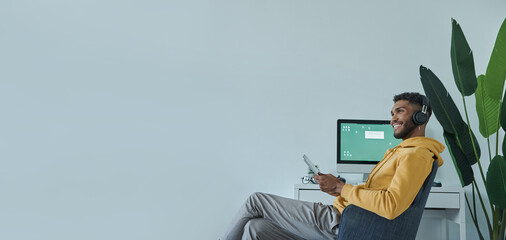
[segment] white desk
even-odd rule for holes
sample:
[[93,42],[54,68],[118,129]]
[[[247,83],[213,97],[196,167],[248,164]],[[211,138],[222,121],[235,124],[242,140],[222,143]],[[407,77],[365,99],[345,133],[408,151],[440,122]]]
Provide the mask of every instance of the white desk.
[[[449,239],[448,226],[448,220],[452,221],[460,225],[460,240],[466,240],[465,211],[466,206],[465,204],[464,189],[460,187],[432,187],[426,204],[424,213],[422,218],[436,218],[441,219],[442,229],[442,239]],[[318,184],[295,184],[294,198],[296,199],[313,202],[320,202],[331,205],[335,197],[329,195],[320,191]],[[419,231],[417,236],[421,235]]]

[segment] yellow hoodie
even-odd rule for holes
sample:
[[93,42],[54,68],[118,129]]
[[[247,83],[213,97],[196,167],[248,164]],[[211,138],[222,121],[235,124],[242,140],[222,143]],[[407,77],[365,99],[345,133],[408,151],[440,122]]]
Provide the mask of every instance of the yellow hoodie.
[[371,172],[365,184],[353,186],[349,184],[345,184],[340,195],[334,201],[333,205],[341,214],[346,206],[352,204],[375,213],[388,219],[393,219],[400,215],[410,206],[432,168],[432,164],[434,160],[438,161],[438,166],[442,165],[443,161],[439,154],[444,150],[444,146],[439,142],[433,139],[425,137],[413,137],[405,140],[396,147],[387,151],[384,157],[374,168]]

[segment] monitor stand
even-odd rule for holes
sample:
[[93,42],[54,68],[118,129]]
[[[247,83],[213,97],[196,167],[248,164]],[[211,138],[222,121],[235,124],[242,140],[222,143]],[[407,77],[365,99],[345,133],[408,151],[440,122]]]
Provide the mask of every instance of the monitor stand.
[[365,183],[367,181],[369,174],[370,173],[363,173],[363,175],[362,182]]

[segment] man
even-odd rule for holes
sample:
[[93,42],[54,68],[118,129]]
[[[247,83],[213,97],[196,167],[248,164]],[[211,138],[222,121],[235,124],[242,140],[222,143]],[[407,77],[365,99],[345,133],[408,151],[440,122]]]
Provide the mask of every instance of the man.
[[436,140],[425,137],[425,130],[428,119],[431,114],[431,108],[426,97],[417,93],[402,93],[394,97],[394,105],[391,111],[391,124],[394,130],[394,137],[404,140],[397,146],[387,151],[384,157],[375,167],[370,174],[365,184],[355,186],[341,182],[338,178],[330,174],[319,173],[313,177],[318,181],[321,190],[336,197],[332,206],[295,200],[262,193],[255,193],[250,196],[224,234],[221,239],[336,239],[341,215],[345,207],[352,204],[373,212],[388,219],[393,219],[398,216],[410,206],[426,178],[431,171],[433,161],[438,161],[439,167],[444,163],[439,154],[444,150],[444,146]]

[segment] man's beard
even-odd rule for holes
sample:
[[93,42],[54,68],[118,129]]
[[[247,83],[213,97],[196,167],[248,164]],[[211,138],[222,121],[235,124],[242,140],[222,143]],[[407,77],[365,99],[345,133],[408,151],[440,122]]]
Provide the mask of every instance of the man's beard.
[[410,120],[404,123],[403,125],[404,129],[400,132],[396,133],[394,131],[394,137],[398,139],[402,139],[414,130],[417,127],[413,122],[411,118]]

